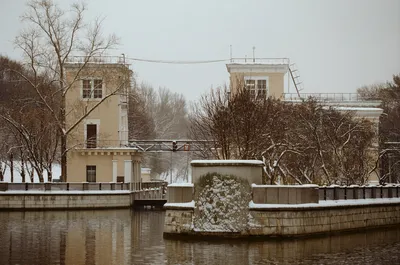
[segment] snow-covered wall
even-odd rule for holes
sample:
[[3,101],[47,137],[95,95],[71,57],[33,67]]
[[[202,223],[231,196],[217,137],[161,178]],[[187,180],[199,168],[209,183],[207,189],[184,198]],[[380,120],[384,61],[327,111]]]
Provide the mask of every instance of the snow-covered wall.
[[327,201],[322,201],[318,204],[286,205],[250,204],[250,211],[254,219],[253,225],[249,229],[249,236],[287,237],[313,235],[311,234],[327,234],[341,231],[360,230],[374,227],[395,225],[400,224],[400,198],[382,199],[351,200]]
[[[165,204],[166,216],[164,227],[164,236],[180,236],[233,237],[290,237],[305,236],[315,234],[326,234],[344,231],[355,231],[375,227],[396,225],[400,224],[400,198],[379,198],[336,200],[319,200],[318,202],[310,203],[287,204],[259,203],[254,203],[254,188],[258,189],[258,185],[252,185],[253,192],[252,199],[248,206],[248,214],[243,223],[242,229],[213,229],[217,226],[203,225],[199,230],[196,221],[196,202]],[[221,203],[225,200],[214,196],[213,203]],[[318,198],[318,191],[310,197],[305,199],[313,199]],[[307,190],[308,188],[304,188],[298,187],[298,189]],[[206,207],[214,207],[210,203]],[[258,200],[263,200],[266,198],[258,198]],[[219,220],[218,224],[224,223]],[[266,185],[260,187],[268,188]],[[312,185],[309,188],[315,189]],[[225,221],[229,222],[229,218]]]

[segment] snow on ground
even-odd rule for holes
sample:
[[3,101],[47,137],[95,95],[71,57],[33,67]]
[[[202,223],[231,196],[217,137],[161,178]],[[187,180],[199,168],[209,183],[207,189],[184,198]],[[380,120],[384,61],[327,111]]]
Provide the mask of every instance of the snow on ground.
[[[21,171],[21,165],[22,164],[15,160],[14,165],[14,183],[20,183],[22,182]],[[60,164],[53,164],[52,169],[52,178],[55,179],[59,179],[61,174],[61,168]],[[10,168],[11,167],[7,166],[4,177],[4,182],[11,182],[11,173]],[[27,171],[25,171],[25,176],[26,182],[30,183],[30,177]],[[44,182],[48,182],[48,180],[47,171],[44,171],[43,175],[44,179]],[[34,182],[40,182],[36,172],[34,172]],[[2,165],[4,169],[4,162]]]
[[171,170],[169,170],[162,173],[158,176],[159,179],[167,182],[172,184],[173,183],[191,183],[192,179],[190,174],[187,176],[180,176],[178,169],[174,168]]
[[184,208],[194,208],[195,206],[195,202],[192,200],[191,202],[185,203],[165,203],[164,206],[167,207]]

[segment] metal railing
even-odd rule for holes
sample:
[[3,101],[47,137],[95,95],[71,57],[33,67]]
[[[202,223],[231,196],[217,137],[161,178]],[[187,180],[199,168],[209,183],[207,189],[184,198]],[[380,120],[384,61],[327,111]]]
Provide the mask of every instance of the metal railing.
[[[50,183],[52,182],[44,183],[12,183],[2,182],[0,185],[0,192],[5,191],[122,191],[129,190],[129,183],[125,183],[117,182],[119,183],[109,182],[100,183],[96,182],[68,182]],[[163,191],[163,195],[166,191],[167,183],[163,181],[155,181],[151,182],[141,182],[142,190],[147,189],[160,189]]]
[[378,102],[378,100],[366,98],[357,93],[302,93],[298,94],[296,93],[283,93],[283,99],[286,100],[305,100],[311,98],[312,98],[319,101],[327,101],[344,102],[349,101],[347,102],[356,101],[361,101]]
[[[86,142],[75,144],[74,147],[76,149],[108,149],[124,147],[129,147],[128,144],[128,140],[111,140],[97,139],[93,139],[91,140],[87,140]],[[125,133],[127,137],[127,132],[119,131],[120,136]]]
[[103,183],[79,182],[68,182],[62,183],[64,182],[54,183],[49,182],[47,183],[8,183],[0,183],[0,191],[118,191],[129,190],[129,183],[111,183],[107,182]]
[[289,65],[290,61],[289,58],[231,58],[230,61],[230,63],[246,63],[263,64],[282,65]]
[[400,185],[389,185],[387,186],[330,186],[324,187],[326,186],[319,187],[319,200],[343,200],[366,199],[389,198],[400,198]]
[[71,56],[67,58],[66,62],[69,63],[87,63],[106,64],[122,64],[127,65],[126,60],[124,56],[90,56],[92,57],[84,56]]

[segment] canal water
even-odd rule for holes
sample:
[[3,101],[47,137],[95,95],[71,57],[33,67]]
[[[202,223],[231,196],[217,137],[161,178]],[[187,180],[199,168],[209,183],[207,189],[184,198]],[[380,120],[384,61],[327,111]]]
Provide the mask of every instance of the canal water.
[[0,264],[18,264],[22,265],[41,264],[69,264],[73,265],[86,264],[222,264],[236,265],[257,264],[400,264],[400,227],[387,229],[371,230],[366,232],[306,239],[271,241],[254,241],[236,240],[214,242],[200,241],[183,241],[163,239],[163,232],[164,212],[160,211],[100,210],[94,211],[49,211],[27,212],[0,212]]

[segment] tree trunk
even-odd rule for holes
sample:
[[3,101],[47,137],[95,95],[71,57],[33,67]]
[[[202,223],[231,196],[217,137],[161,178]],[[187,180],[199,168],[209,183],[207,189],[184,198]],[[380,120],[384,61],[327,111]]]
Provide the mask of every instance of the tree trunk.
[[11,177],[10,181],[11,183],[14,182],[14,166],[13,159],[13,155],[11,152],[9,157],[10,161],[10,171]]
[[26,179],[25,181],[25,162],[23,157],[21,155],[21,173],[22,183],[25,183]]
[[66,135],[62,135],[61,138],[61,178],[60,178],[62,182],[67,182],[67,157],[66,148],[67,150],[66,141]]
[[31,169],[30,174],[30,179],[31,183],[34,183],[34,169]]
[[[67,144],[66,123],[66,118],[65,114],[66,104],[66,98],[65,94],[62,94],[60,110],[60,117],[61,125],[62,125],[60,129],[61,141],[61,176],[60,178],[61,182],[67,182]],[[63,83],[64,77],[63,68],[61,68],[60,79],[60,87],[63,87]]]
[[43,173],[43,171],[38,170],[38,174],[39,182],[42,183],[44,182]]
[[48,175],[47,180],[48,182],[52,182],[52,174],[51,165],[49,170],[48,168],[47,171],[47,177]]
[[4,179],[3,170],[3,166],[1,161],[0,164],[0,181],[2,182]]

